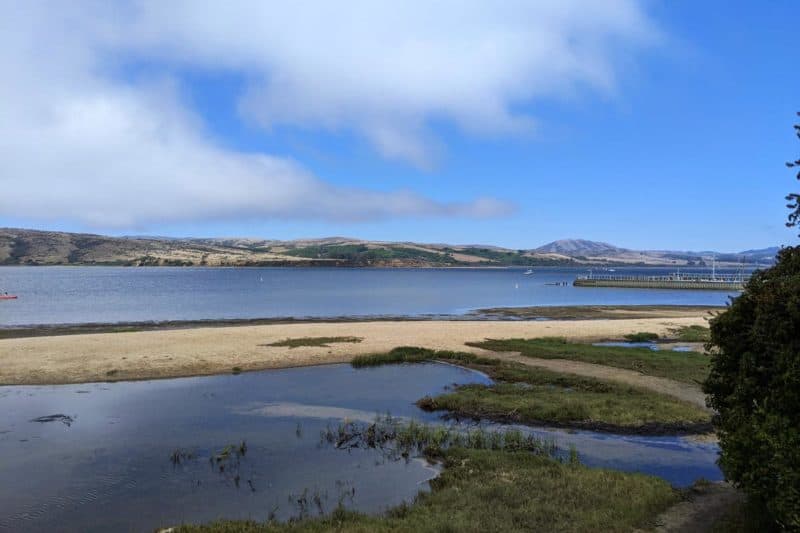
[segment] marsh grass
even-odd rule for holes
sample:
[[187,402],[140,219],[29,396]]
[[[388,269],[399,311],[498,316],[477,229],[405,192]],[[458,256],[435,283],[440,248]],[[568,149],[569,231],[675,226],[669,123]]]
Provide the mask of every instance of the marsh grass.
[[677,340],[685,342],[708,342],[710,339],[710,330],[708,327],[697,325],[693,325],[689,326],[684,326],[677,328],[671,329],[670,332]]
[[659,335],[655,333],[651,332],[635,332],[637,333],[627,334],[623,336],[627,341],[639,343],[640,342],[651,342],[655,341],[659,339]]
[[331,347],[328,345],[335,343],[359,343],[363,341],[363,337],[345,336],[337,336],[335,337],[312,337],[290,338],[272,343],[262,345],[262,346],[295,348],[298,347]]
[[530,339],[488,339],[482,342],[468,343],[468,345],[498,352],[518,352],[524,356],[545,359],[564,359],[604,365],[636,371],[646,374],[694,384],[702,383],[708,375],[710,359],[707,355],[696,352],[653,351],[647,348],[613,347],[571,343],[560,337],[546,337]]
[[209,466],[213,472],[217,473],[224,482],[239,488],[243,478],[250,490],[255,493],[252,476],[247,468],[243,468],[243,461],[248,451],[247,441],[243,440],[237,443],[229,444],[217,450],[203,451],[185,448],[176,448],[169,454],[169,460],[174,468],[178,468],[202,461],[207,460]]
[[406,363],[419,363],[439,360],[457,364],[472,365],[494,365],[498,360],[463,352],[443,351],[436,351],[424,348],[405,346],[392,349],[391,352],[357,356],[351,360],[351,365],[356,368]]
[[329,426],[320,433],[320,443],[330,445],[340,449],[378,449],[390,460],[407,459],[413,456],[424,455],[433,458],[439,457],[445,450],[452,448],[486,449],[508,451],[525,451],[545,456],[557,457],[558,449],[554,441],[546,441],[516,429],[502,430],[491,430],[479,427],[475,428],[467,428],[456,426],[430,425],[412,420],[406,421],[386,415],[376,417],[375,421],[369,424],[361,422],[344,421],[335,427]]
[[171,463],[176,466],[192,461],[196,457],[196,453],[192,450],[177,448],[171,453],[170,458]]
[[570,388],[549,384],[522,388],[516,383],[499,383],[491,386],[479,385],[467,385],[459,387],[454,391],[432,398],[425,398],[418,403],[421,408],[432,411],[447,411],[451,416],[530,424],[543,424],[627,433],[667,434],[710,430],[710,417],[705,411],[685,403],[629,387],[615,385],[606,390]]
[[217,464],[233,459],[231,458],[239,459],[247,454],[247,444],[244,440],[237,444],[230,444],[221,449],[220,451],[212,455],[210,459],[212,463],[217,463]]
[[451,392],[434,397],[424,397],[416,403],[421,408],[433,411],[448,411],[448,416],[528,424],[545,424],[569,427],[628,433],[668,434],[705,432],[711,430],[709,413],[699,407],[665,395],[623,384],[542,369],[521,364],[456,352],[436,351],[422,348],[402,347],[385,354],[355,357],[352,364],[357,367],[438,360],[458,364],[487,373],[497,383],[492,385],[466,385],[457,387]]
[[441,453],[445,471],[431,482],[432,492],[419,494],[414,504],[398,506],[382,516],[369,516],[348,510],[340,505],[327,517],[306,519],[287,523],[243,521],[217,522],[201,526],[186,525],[176,528],[177,532],[188,533],[201,532],[214,533],[321,532],[325,531],[358,532],[525,531],[552,531],[573,532],[584,531],[625,532],[653,527],[653,518],[682,497],[663,480],[645,475],[590,468],[577,464],[563,463],[544,456],[522,451],[452,448]]

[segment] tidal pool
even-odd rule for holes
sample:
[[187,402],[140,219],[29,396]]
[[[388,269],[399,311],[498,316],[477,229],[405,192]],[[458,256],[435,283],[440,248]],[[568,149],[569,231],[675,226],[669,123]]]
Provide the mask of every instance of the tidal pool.
[[[646,348],[652,351],[660,351],[663,347],[655,342],[639,342],[617,341],[611,341],[609,342],[603,342],[593,343],[593,346],[608,347],[639,348]],[[692,351],[692,346],[673,345],[671,343],[668,349],[675,352],[687,352]]]
[[[490,383],[488,376],[451,365],[431,363],[360,369],[339,365],[277,370],[234,375],[149,381],[53,386],[0,386],[0,531],[151,531],[160,526],[227,518],[262,520],[328,512],[341,502],[349,508],[375,513],[412,499],[438,471],[423,460],[391,461],[378,450],[339,450],[320,443],[320,432],[344,419],[369,422],[380,414],[438,423],[440,415],[422,412],[413,403],[424,395],[437,394],[453,384]],[[567,449],[573,444],[585,464],[658,474],[677,486],[686,486],[697,478],[719,479],[716,446],[692,442],[683,438],[619,436],[536,428],[530,431]],[[214,458],[230,445],[229,453],[221,461]],[[242,441],[247,446],[239,457]]]

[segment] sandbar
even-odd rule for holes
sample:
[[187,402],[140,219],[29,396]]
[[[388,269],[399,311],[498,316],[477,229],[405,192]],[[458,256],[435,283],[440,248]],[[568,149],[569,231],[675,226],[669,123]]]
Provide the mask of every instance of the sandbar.
[[[675,327],[707,324],[708,314],[699,311],[694,316],[624,319],[513,321],[459,320],[335,322],[303,322],[240,326],[208,327],[125,332],[47,336],[0,339],[0,385],[32,385],[151,379],[208,375],[225,373],[347,362],[357,355],[385,352],[399,346],[409,346],[488,353],[478,348],[468,347],[464,343],[489,338],[530,338],[546,336],[562,336],[574,341],[590,342],[596,340],[617,339],[628,333],[643,331],[666,335]],[[360,343],[338,343],[323,347],[314,346],[288,347],[266,346],[271,343],[290,338],[337,336],[361,337]]]

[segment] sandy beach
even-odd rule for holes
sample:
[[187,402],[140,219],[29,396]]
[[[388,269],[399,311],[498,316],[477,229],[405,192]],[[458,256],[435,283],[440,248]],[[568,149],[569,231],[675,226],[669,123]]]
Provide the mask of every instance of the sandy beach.
[[[184,329],[13,338],[0,340],[0,384],[55,384],[161,378],[230,373],[235,366],[244,371],[346,362],[356,355],[384,352],[399,346],[410,345],[430,348],[482,352],[463,343],[491,338],[529,338],[545,336],[563,336],[572,340],[585,341],[620,338],[626,333],[648,331],[664,335],[677,326],[706,325],[707,314],[698,313],[694,316],[605,320],[495,321],[408,321],[299,323],[225,327],[203,327]],[[350,336],[363,338],[360,343],[336,343],[326,347],[274,347],[267,344],[290,338]]]

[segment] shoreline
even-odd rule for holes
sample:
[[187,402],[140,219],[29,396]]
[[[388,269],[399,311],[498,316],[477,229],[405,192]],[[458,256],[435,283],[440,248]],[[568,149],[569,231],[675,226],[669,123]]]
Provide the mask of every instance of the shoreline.
[[150,321],[96,322],[76,323],[31,324],[0,326],[0,340],[18,338],[88,334],[173,330],[203,328],[259,326],[289,324],[400,322],[451,321],[456,322],[583,320],[609,320],[659,318],[677,318],[694,317],[724,310],[725,306],[687,305],[577,305],[573,306],[531,306],[480,308],[461,314],[384,315],[360,316],[233,318]]
[[[560,336],[573,341],[588,342],[619,338],[628,333],[648,330],[665,336],[676,327],[706,324],[705,314],[694,312],[675,317],[573,320],[404,320],[287,322],[255,325],[226,325],[147,330],[16,337],[0,339],[0,385],[42,385],[186,377],[348,362],[358,355],[384,353],[399,346],[418,346],[432,349],[470,352],[484,355],[496,353],[465,345],[466,342],[479,342],[488,338],[524,338]],[[341,342],[322,346],[267,346],[290,338],[356,336],[363,340],[356,343]]]

